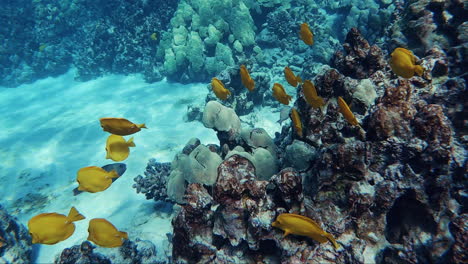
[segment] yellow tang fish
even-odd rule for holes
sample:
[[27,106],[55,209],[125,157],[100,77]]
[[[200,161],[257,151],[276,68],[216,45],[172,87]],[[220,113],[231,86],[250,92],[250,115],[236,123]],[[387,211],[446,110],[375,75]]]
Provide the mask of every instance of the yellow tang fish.
[[300,27],[300,29],[299,33],[300,37],[304,42],[305,44],[309,45],[313,45],[314,43],[314,35],[312,31],[310,29],[308,24],[306,23],[302,23]]
[[317,95],[317,92],[314,85],[311,81],[307,80],[306,80],[302,86],[305,99],[308,104],[315,108],[319,108],[325,105],[323,98]]
[[391,53],[391,57],[389,63],[391,67],[393,72],[397,75],[405,78],[409,78],[413,77],[415,73],[419,76],[423,75],[424,70],[421,65],[416,65],[416,59],[412,52],[406,49],[402,48],[397,48]]
[[124,136],[128,135],[133,134],[141,130],[141,128],[148,128],[143,124],[135,124],[124,118],[109,118],[105,117],[107,118],[101,118],[100,120],[101,126],[103,130],[116,135]]
[[282,213],[284,214],[280,214],[272,224],[273,227],[280,228],[285,232],[283,238],[290,234],[305,236],[309,237],[320,243],[324,243],[328,241],[332,243],[335,249],[339,248],[338,244],[332,235],[323,230],[316,222],[309,218],[301,215],[286,213]]
[[294,107],[291,111],[291,117],[293,124],[294,127],[296,132],[299,137],[303,137],[302,123],[298,112]]
[[31,235],[33,244],[37,243],[50,245],[55,244],[68,238],[74,233],[75,229],[75,224],[72,222],[84,219],[86,218],[78,212],[73,206],[69,212],[68,216],[60,214],[54,213],[43,213],[35,216],[31,218],[28,222],[28,228]]
[[211,83],[213,91],[218,98],[222,100],[226,100],[231,93],[228,89],[225,88],[223,83],[218,79],[213,77]]
[[341,96],[339,96],[338,99],[339,110],[347,121],[348,122],[352,125],[355,126],[359,126],[359,123],[347,104]]
[[129,155],[130,151],[129,147],[135,147],[135,145],[133,141],[133,137],[131,138],[127,141],[121,136],[115,135],[110,135],[107,140],[106,143],[106,159],[111,159],[114,161],[122,161],[126,159]]
[[286,79],[289,84],[295,87],[297,87],[298,83],[302,83],[302,79],[298,76],[295,76],[291,69],[290,68],[286,66],[284,70],[285,79]]
[[241,65],[240,68],[240,72],[241,80],[244,86],[251,92],[254,90],[255,84],[254,80],[250,77],[249,73],[246,68],[245,65]]
[[89,235],[87,239],[88,240],[102,247],[110,248],[117,247],[121,246],[123,243],[123,239],[128,239],[128,236],[126,232],[122,232],[117,230],[117,229],[113,224],[106,220],[101,218],[95,218],[90,220],[88,230]]
[[286,94],[286,93],[283,86],[282,85],[278,83],[274,83],[274,85],[272,89],[274,98],[278,100],[279,102],[283,104],[288,105],[290,101],[292,98],[290,95]]
[[115,170],[109,172],[100,167],[94,166],[88,166],[90,167],[85,167],[78,170],[77,175],[77,181],[79,185],[78,188],[79,191],[84,191],[93,193],[103,191],[107,189],[112,183],[114,179],[120,176]]

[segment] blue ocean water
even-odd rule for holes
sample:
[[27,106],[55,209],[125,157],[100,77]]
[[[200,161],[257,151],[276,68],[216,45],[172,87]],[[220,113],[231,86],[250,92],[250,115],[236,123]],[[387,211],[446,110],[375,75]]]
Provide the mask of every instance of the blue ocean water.
[[[184,0],[80,1],[18,0],[0,4],[0,104],[2,131],[0,135],[0,261],[7,263],[463,263],[468,260],[464,238],[467,231],[467,164],[466,93],[467,5],[463,1],[321,0]],[[115,178],[105,169],[122,162]],[[107,221],[97,228],[90,223],[93,218]],[[85,218],[73,216],[72,206]],[[100,118],[110,118],[107,125]]]

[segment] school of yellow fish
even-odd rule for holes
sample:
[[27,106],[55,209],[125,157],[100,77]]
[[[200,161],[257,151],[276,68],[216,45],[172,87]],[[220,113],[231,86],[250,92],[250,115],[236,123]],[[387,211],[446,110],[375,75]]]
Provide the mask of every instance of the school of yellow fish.
[[[318,224],[311,219],[300,215],[284,213],[278,216],[271,226],[285,230],[284,237],[290,234],[305,236],[309,237],[321,243],[330,241],[336,249],[339,247],[332,235],[320,228]],[[416,59],[412,52],[403,48],[396,48],[391,54],[389,64],[392,70],[395,74],[404,78],[410,78],[416,75],[421,76],[425,70],[421,66],[416,64]],[[294,87],[301,86],[305,101],[313,108],[320,109],[326,105],[325,100],[318,95],[315,85],[309,80],[303,81],[300,76],[295,75],[287,65],[284,69],[284,76],[287,83]],[[340,95],[337,99],[339,110],[345,120],[351,125],[361,127],[357,119],[343,98]],[[272,89],[272,94],[275,99],[282,104],[288,106],[293,97],[287,94],[281,83],[274,83]],[[213,78],[212,83],[211,82],[213,91],[218,98],[222,100],[227,100],[231,93],[218,78]],[[294,130],[299,138],[303,138],[303,128],[300,115],[297,109],[293,108],[290,111],[290,116]],[[307,23],[300,24],[299,37],[305,44],[310,46],[314,44],[314,35]],[[240,75],[242,83],[250,92],[253,92],[255,84],[248,71],[245,65],[240,65]]]
[[[65,240],[71,236],[75,230],[75,226],[73,222],[85,219],[73,206],[67,216],[56,213],[45,213],[39,214],[31,218],[28,222],[28,229],[32,238],[32,243],[52,245]],[[122,161],[128,158],[130,151],[129,147],[136,147],[132,137],[127,141],[122,137],[139,132],[142,128],[146,128],[145,124],[135,124],[128,120],[123,118],[100,118],[100,124],[104,131],[111,133],[107,139],[105,148],[106,152],[106,159],[111,159],[114,161]],[[110,187],[114,179],[120,177],[116,170],[107,171],[100,167],[94,166],[88,166],[78,170],[77,174],[78,190],[86,192],[93,193],[104,191]],[[125,239],[129,239],[127,233],[118,230],[113,224],[106,220],[101,218],[96,218],[89,221],[88,234],[88,240],[102,247],[118,247],[122,245]]]
[[[32,243],[37,243],[51,245],[67,239],[75,232],[75,226],[73,222],[86,219],[72,206],[67,216],[56,213],[42,213],[31,218],[28,223],[28,228],[32,238]],[[139,132],[142,128],[146,128],[145,124],[135,124],[124,118],[107,118],[100,118],[100,123],[103,130],[111,134],[107,139],[105,148],[106,152],[106,158],[115,161],[122,161],[128,158],[130,151],[130,147],[136,147],[132,137],[128,141],[123,137]],[[318,224],[308,217],[295,214],[283,213],[277,217],[272,226],[284,230],[284,237],[291,234],[309,237],[320,243],[330,241],[335,249],[339,247],[332,235],[324,231]],[[96,218],[89,221],[88,234],[88,240],[102,247],[120,247],[128,236],[126,232],[119,231],[113,224],[103,218]],[[77,174],[78,190],[93,193],[104,191],[110,187],[114,179],[120,176],[115,170],[109,172],[97,166],[88,166],[78,170]],[[416,74],[421,76],[425,70],[420,66],[416,64],[416,59],[412,52],[403,48],[397,48],[392,52],[389,62],[391,69],[396,75],[406,78],[411,78]],[[286,81],[293,87],[300,85],[306,102],[313,108],[320,108],[326,105],[323,98],[319,96],[313,83],[309,80],[302,81],[300,77],[295,75],[289,67],[285,67],[284,74]],[[358,121],[343,98],[339,95],[337,102],[340,111],[346,121],[353,126],[360,126]],[[282,104],[289,105],[292,98],[280,83],[274,83],[272,90],[273,97]],[[231,93],[218,78],[212,78],[211,85],[214,93],[220,100],[227,100]],[[299,36],[302,41],[309,46],[314,44],[314,35],[307,23],[300,24]],[[240,73],[242,84],[252,93],[255,88],[255,82],[251,77],[245,65],[240,65]],[[303,128],[299,112],[293,107],[290,112],[293,127],[298,137],[303,138]]]

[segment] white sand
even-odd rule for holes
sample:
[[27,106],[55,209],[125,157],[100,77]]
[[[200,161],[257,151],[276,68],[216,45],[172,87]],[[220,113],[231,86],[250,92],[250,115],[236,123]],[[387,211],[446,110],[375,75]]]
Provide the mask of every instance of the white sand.
[[[76,231],[69,239],[55,245],[40,245],[36,263],[51,263],[64,248],[79,244],[87,238],[88,221],[93,218],[105,218],[114,224],[118,229],[128,232],[130,239],[138,238],[151,241],[156,245],[159,257],[164,258],[163,245],[167,244],[166,233],[172,232],[170,214],[154,211],[154,201],[148,201],[132,187],[134,177],[143,173],[149,157],[163,162],[170,161],[191,137],[197,137],[205,144],[218,142],[214,131],[206,128],[199,122],[183,122],[188,103],[203,103],[207,93],[206,84],[195,84],[185,85],[162,82],[147,85],[139,75],[123,76],[112,75],[86,82],[74,82],[72,71],[58,78],[49,78],[13,89],[0,88],[0,121],[2,129],[0,136],[0,191],[1,203],[26,226],[29,219],[34,215],[45,212],[55,212],[66,215],[72,205],[87,218],[76,223]],[[75,181],[77,169],[87,166],[102,166],[114,162],[105,158],[105,141],[109,134],[102,131],[99,122],[100,117],[124,117],[136,123],[145,123],[148,128],[133,135],[136,147],[131,149],[131,153],[128,159],[123,162],[127,164],[127,172],[105,191],[98,193],[83,193],[74,197],[71,190],[78,186]],[[256,111],[258,127],[264,127],[274,138],[274,132],[281,128],[275,123],[280,113],[265,109],[265,115]],[[26,195],[39,193],[50,198],[44,202],[44,208],[33,208],[27,211],[28,205],[14,206],[13,202]]]

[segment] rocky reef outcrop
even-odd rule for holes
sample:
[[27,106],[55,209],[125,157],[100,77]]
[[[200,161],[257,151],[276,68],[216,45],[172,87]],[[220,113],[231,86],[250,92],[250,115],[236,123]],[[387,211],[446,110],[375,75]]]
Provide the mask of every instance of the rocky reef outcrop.
[[[357,29],[351,29],[346,38],[343,51],[338,51],[333,58],[336,68],[324,67],[314,81],[318,94],[328,102],[323,109],[313,109],[307,104],[299,88],[295,105],[302,119],[304,137],[297,136],[290,126],[285,126],[275,139],[280,170],[268,179],[259,179],[256,166],[247,158],[238,154],[227,155],[219,167],[216,183],[209,188],[201,184],[189,184],[185,192],[186,202],[172,223],[174,227],[173,258],[176,263],[210,262],[295,263],[463,263],[466,259],[465,227],[462,220],[466,214],[466,182],[467,166],[465,133],[457,121],[464,106],[463,100],[466,89],[463,78],[447,76],[452,66],[446,63],[448,54],[436,47],[419,61],[426,70],[423,76],[404,80],[392,74],[387,63],[387,52],[376,46],[370,46]],[[330,244],[320,244],[304,237],[292,236],[281,238],[283,232],[271,226],[277,215],[284,212],[300,214],[313,219],[336,238],[341,247],[335,251]],[[342,116],[335,101],[338,95],[346,99],[361,125],[352,127]],[[243,141],[227,140],[223,148],[235,149]],[[448,70],[442,70],[445,64]]]
[[148,241],[136,239],[135,241],[126,240],[121,247],[112,249],[100,248],[93,245],[90,242],[86,241],[82,243],[63,250],[61,254],[57,256],[54,262],[56,264],[109,264],[113,263],[130,264],[141,264],[146,263],[163,264],[168,263],[157,258],[155,245]]
[[19,223],[16,218],[12,216],[0,205],[0,261],[3,263],[28,263],[32,261],[32,248],[31,237],[26,227]]

